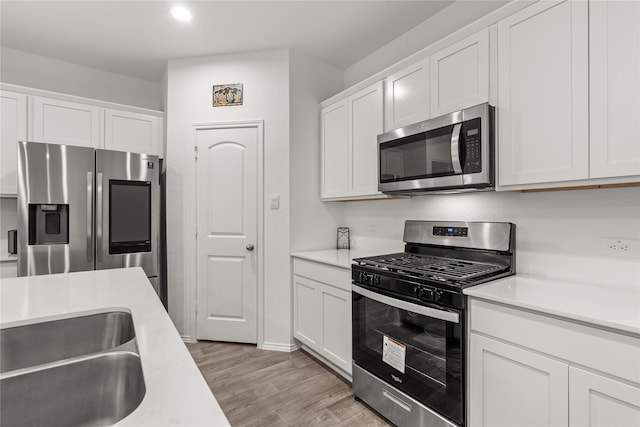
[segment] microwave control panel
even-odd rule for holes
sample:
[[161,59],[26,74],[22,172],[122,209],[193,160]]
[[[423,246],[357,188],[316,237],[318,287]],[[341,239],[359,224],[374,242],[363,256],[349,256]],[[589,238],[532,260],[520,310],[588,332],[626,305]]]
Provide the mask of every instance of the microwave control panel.
[[463,169],[464,173],[477,173],[482,172],[481,159],[482,161],[481,144],[481,123],[480,119],[475,119],[464,123],[462,129],[462,136],[464,143],[465,151],[464,164]]

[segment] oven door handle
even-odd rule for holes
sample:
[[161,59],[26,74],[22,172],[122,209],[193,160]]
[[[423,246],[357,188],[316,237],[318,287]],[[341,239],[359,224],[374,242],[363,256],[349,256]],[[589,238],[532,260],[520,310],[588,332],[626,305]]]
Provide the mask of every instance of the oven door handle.
[[405,310],[432,318],[442,320],[453,323],[460,323],[460,317],[459,313],[443,310],[436,309],[393,298],[367,290],[354,284],[352,286],[352,291],[358,294],[386,305]]

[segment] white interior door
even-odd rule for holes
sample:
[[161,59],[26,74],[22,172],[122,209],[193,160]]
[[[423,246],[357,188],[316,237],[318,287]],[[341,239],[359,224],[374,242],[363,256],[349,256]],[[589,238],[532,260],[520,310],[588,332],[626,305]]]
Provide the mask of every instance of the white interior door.
[[196,129],[197,157],[197,302],[197,338],[206,340],[257,343],[257,317],[258,241],[258,161],[259,127],[255,123],[243,125],[215,126]]

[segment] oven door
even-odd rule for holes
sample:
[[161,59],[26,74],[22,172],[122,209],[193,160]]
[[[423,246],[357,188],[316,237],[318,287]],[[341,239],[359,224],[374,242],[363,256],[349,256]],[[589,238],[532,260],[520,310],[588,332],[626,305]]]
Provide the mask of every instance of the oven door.
[[463,359],[462,355],[463,335],[463,317],[461,311],[446,309],[438,309],[390,297],[354,284],[352,288],[353,344],[353,359],[355,364],[407,394],[444,416],[459,424],[463,423],[464,400],[463,395]]

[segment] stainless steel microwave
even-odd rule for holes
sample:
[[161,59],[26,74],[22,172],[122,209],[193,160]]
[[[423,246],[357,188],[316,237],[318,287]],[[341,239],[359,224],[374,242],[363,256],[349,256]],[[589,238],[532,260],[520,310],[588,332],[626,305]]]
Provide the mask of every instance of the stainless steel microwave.
[[378,136],[378,190],[386,194],[407,195],[439,191],[491,190],[494,185],[494,139],[495,117],[494,107],[486,103],[404,127],[396,129]]

